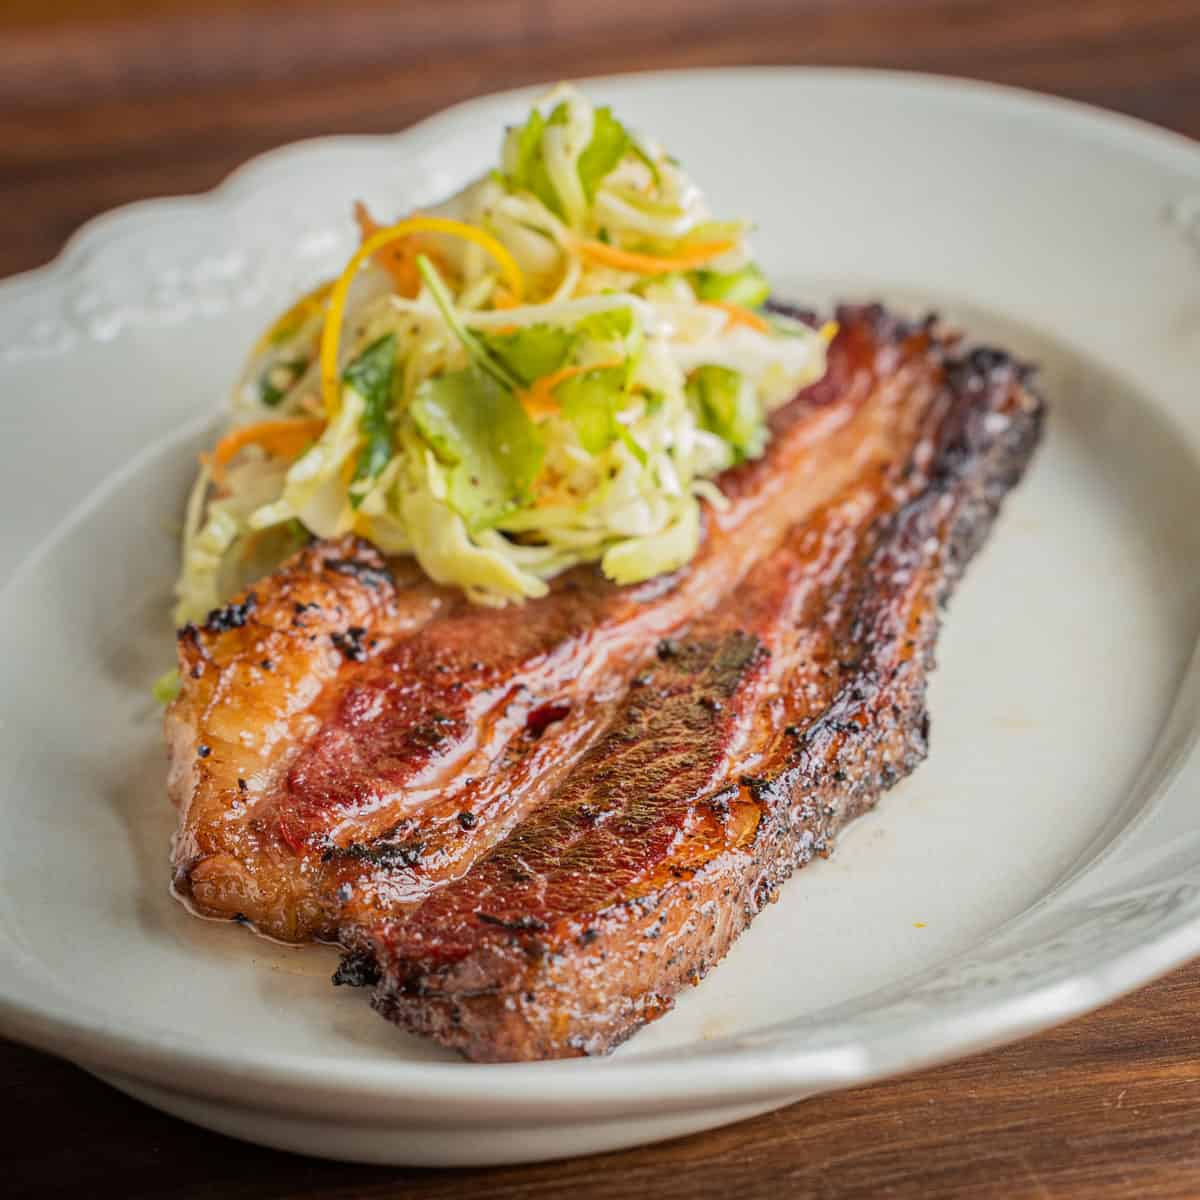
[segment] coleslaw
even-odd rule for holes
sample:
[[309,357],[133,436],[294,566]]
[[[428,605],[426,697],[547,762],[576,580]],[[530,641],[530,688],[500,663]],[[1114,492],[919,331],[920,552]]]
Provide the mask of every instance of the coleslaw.
[[176,621],[196,620],[308,540],[356,532],[390,555],[414,555],[428,576],[489,605],[545,595],[550,578],[580,563],[594,563],[616,583],[632,583],[679,568],[695,555],[701,535],[701,503],[724,503],[715,479],[725,468],[764,452],[770,412],[823,374],[830,329],[817,331],[763,311],[769,287],[750,253],[745,222],[715,219],[677,161],[570,87],[557,88],[504,135],[498,166],[437,207],[383,227],[359,204],[362,243],[339,277],[297,301],[260,338],[234,391],[230,428],[204,460],[187,507]]

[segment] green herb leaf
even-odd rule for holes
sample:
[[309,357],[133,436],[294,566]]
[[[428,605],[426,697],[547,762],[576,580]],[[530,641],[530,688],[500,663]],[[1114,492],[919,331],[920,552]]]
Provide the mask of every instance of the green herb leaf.
[[761,404],[754,389],[743,386],[742,376],[735,370],[708,364],[693,372],[687,383],[687,393],[695,408],[702,427],[720,436],[733,447],[737,461],[758,456],[763,450],[766,440],[766,426]]
[[534,108],[524,126],[518,132],[516,142],[517,178],[523,185],[527,181],[532,163],[540,153],[541,141],[545,126],[545,121],[539,109]]
[[576,341],[576,335],[569,329],[541,324],[523,327],[508,334],[479,334],[479,340],[486,350],[520,381],[522,386],[528,386],[537,379],[550,374],[564,366]]
[[164,706],[172,702],[178,695],[181,689],[181,677],[177,668],[172,668],[160,676],[152,686],[152,694],[156,702]]
[[424,380],[417,388],[410,409],[417,428],[447,468],[448,501],[472,530],[487,528],[529,500],[532,484],[540,469],[545,451],[540,435],[514,393],[475,364],[463,370]]
[[354,473],[354,481],[368,480],[368,487],[351,488],[351,503],[356,506],[369,488],[369,482],[379,475],[392,455],[393,441],[391,402],[396,356],[396,339],[394,334],[386,334],[373,342],[345,367],[342,378],[345,385],[352,388],[363,398],[364,406],[359,426],[365,440]]
[[747,308],[757,308],[765,302],[769,294],[769,285],[756,264],[749,264],[737,271],[724,274],[706,270],[699,270],[694,273],[695,287],[699,299],[703,301],[720,301],[734,303]]
[[542,139],[547,124],[563,124],[567,119],[566,105],[560,104],[551,115],[548,122],[536,107],[517,135],[516,150],[517,170],[510,182],[518,188],[531,192],[556,215],[561,219],[564,215],[563,208],[545,165]]
[[[561,102],[546,119],[536,108],[516,135],[516,170],[508,181],[510,185],[530,192],[560,218],[565,218],[563,206],[545,164],[543,138],[548,127],[566,124],[570,118],[566,102]],[[600,184],[628,152],[632,151],[647,164],[657,182],[658,172],[655,164],[612,113],[608,106],[594,110],[592,137],[580,155],[576,165],[581,185],[588,201],[592,201]]]
[[589,453],[599,454],[620,438],[644,466],[646,454],[616,417],[626,400],[632,375],[642,347],[641,330],[630,307],[623,306],[590,314],[575,325],[576,348],[584,347],[591,361],[612,357],[614,353],[623,360],[619,366],[599,367],[568,379],[556,389],[556,395],[563,413],[574,427],[581,444]]
[[577,168],[581,184],[589,202],[594,199],[597,188],[602,181],[619,163],[631,146],[631,140],[623,125],[614,117],[609,107],[605,106],[594,110],[593,131],[591,139],[579,158]]
[[295,359],[275,362],[264,371],[259,378],[258,386],[260,402],[267,407],[276,407],[308,367],[308,361],[301,359]]
[[634,328],[634,317],[632,308],[626,304],[593,313],[580,319],[574,327],[577,333],[583,337],[598,342],[607,343],[622,342],[630,335]]
[[593,455],[602,453],[624,432],[615,417],[624,399],[627,379],[627,370],[621,366],[594,370],[568,379],[556,389],[555,394],[563,414],[572,424],[583,448]]

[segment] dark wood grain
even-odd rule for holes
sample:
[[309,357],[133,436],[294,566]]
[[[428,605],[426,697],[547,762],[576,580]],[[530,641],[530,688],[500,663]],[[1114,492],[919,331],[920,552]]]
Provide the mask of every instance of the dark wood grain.
[[[1200,137],[1200,0],[1051,0],[1011,3],[979,0],[631,0],[343,0],[335,17],[330,0],[6,0],[0,7],[0,275],[43,263],[87,217],[130,199],[209,188],[247,157],[282,142],[314,134],[396,130],[449,103],[503,86],[610,71],[736,63],[858,64],[940,71],[1031,87],[1105,105]],[[0,1193],[12,1196],[241,1197],[574,1197],[579,1200],[637,1197],[849,1197],[935,1200],[942,1197],[1154,1199],[1200,1197],[1200,965],[1192,966],[1100,1013],[1025,1043],[909,1078],[810,1101],[728,1129],[623,1154],[483,1172],[419,1172],[345,1167],[261,1150],[192,1128],[116,1094],[76,1068],[17,1046],[0,1043],[0,1071],[10,1103],[2,1125]]]
[[890,1083],[819,1098],[721,1130],[623,1153],[532,1166],[465,1171],[431,1171],[352,1167],[267,1151],[192,1128],[114,1092],[76,1068],[17,1047],[0,1045],[0,1072],[13,1099],[4,1124],[10,1138],[1,1190],[10,1197],[92,1196],[105,1180],[128,1200],[169,1195],[174,1200],[248,1200],[259,1197],[369,1198],[506,1200],[568,1196],[576,1200],[703,1200],[708,1197],[765,1200],[791,1196],[838,1200],[932,1200],[968,1196],[975,1200],[1061,1200],[1182,1200],[1200,1195],[1200,1066],[1195,1026],[1200,968],[1191,968],[1091,1017],[1006,1049]]
[[1195,0],[1046,0],[1013,4],[984,0],[679,0],[669,5],[629,0],[410,0],[345,0],[335,21],[329,0],[80,0],[12,0],[12,14],[0,4],[0,275],[31,267],[51,257],[70,233],[91,215],[136,198],[210,188],[247,157],[282,142],[325,133],[392,131],[468,96],[529,82],[624,70],[740,63],[860,64],[971,75],[1101,103],[1200,137],[1200,4]]

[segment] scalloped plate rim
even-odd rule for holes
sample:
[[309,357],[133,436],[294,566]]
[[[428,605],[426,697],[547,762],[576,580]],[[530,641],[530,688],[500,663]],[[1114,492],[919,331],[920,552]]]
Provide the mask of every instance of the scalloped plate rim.
[[[136,200],[112,207],[88,219],[69,236],[60,251],[47,263],[0,279],[0,304],[15,290],[57,282],[58,276],[79,266],[107,236],[110,228],[132,220],[179,212],[195,204],[214,209],[237,199],[240,192],[261,184],[263,177],[293,158],[352,143],[372,149],[413,142],[432,136],[440,125],[459,121],[474,108],[536,95],[547,87],[549,81],[474,96],[438,111],[397,132],[370,134],[330,134],[298,139],[258,153],[237,166],[210,189]],[[1069,98],[1015,86],[932,72],[846,67],[740,66],[646,71],[581,77],[578,82],[589,88],[671,76],[690,78],[804,74],[807,78],[826,78],[886,87],[907,86],[956,92],[960,96],[973,96],[982,101],[1010,101],[1030,109],[1040,107],[1050,117],[1073,120],[1094,130],[1101,123],[1109,136],[1119,131],[1142,148],[1153,141],[1164,154],[1198,153],[1197,143],[1186,136],[1133,116]]]

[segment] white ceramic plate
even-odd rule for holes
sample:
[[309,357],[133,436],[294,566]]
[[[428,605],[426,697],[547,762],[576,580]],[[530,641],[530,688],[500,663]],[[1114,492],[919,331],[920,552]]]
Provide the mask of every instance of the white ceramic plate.
[[619,1147],[713,1126],[811,1094],[900,1072],[1025,1034],[1098,1005],[1200,951],[1200,834],[1195,813],[1200,672],[1191,662],[1200,623],[1200,154],[1193,144],[1122,118],[1016,92],[918,77],[835,71],[728,71],[597,81],[590,91],[669,145],[711,192],[716,209],[756,215],[760,256],[788,296],[874,298],[941,309],[1042,364],[1052,412],[1046,444],[953,604],[932,689],[931,760],[846,836],[835,858],[802,871],[705,983],[607,1061],[469,1066],[381,1022],[358,993],[330,987],[331,951],[276,948],[234,926],[193,920],[167,896],[168,812],[158,717],[147,688],[172,658],[166,599],[176,560],[171,530],[197,445],[256,329],[300,288],[331,272],[351,246],[350,201],[397,214],[446,193],[494,156],[500,126],[527,107],[528,93],[476,100],[394,138],[333,139],[282,149],[248,166],[210,196],[139,204],[92,222],[52,267],[0,285],[1,552],[8,563],[33,552],[0,596],[0,1030],[73,1059],[128,1092],[195,1122],[263,1143],[342,1158],[417,1164],[492,1164]]

